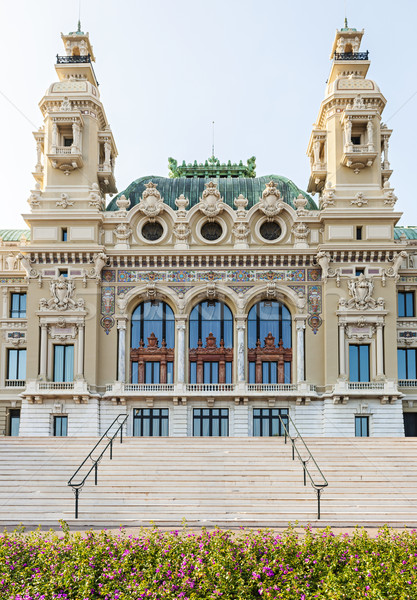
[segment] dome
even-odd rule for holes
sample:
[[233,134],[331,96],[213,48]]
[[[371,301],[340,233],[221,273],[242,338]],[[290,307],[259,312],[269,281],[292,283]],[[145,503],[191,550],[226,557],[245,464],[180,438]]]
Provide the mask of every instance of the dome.
[[176,211],[175,199],[182,194],[189,200],[188,209],[199,202],[206,185],[209,181],[214,181],[217,185],[224,202],[234,209],[234,199],[241,194],[248,199],[247,210],[259,201],[267,183],[273,181],[281,193],[283,201],[295,209],[293,200],[301,194],[308,200],[306,208],[310,210],[318,210],[317,206],[309,194],[300,189],[290,180],[282,176],[269,175],[260,177],[221,177],[217,178],[193,177],[182,177],[168,178],[156,176],[142,177],[132,182],[125,190],[114,197],[107,207],[107,211],[117,211],[116,199],[122,195],[131,200],[130,209],[138,204],[145,189],[145,184],[152,182],[156,184],[159,192],[167,205]]

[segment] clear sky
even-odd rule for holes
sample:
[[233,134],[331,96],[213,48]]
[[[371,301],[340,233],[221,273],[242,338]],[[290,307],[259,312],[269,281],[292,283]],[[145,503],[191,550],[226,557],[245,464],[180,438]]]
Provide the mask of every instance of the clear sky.
[[[215,154],[223,161],[238,161],[256,155],[258,175],[279,174],[290,178],[303,190],[307,187],[309,163],[305,153],[312,126],[316,118],[330,67],[329,57],[336,28],[343,27],[345,0],[210,0],[81,0],[82,29],[89,32],[96,57],[95,69],[100,85],[100,93],[119,151],[116,173],[119,192],[141,175],[168,175],[167,160],[170,155],[180,161],[203,161],[211,155],[211,121],[215,121]],[[43,124],[38,104],[49,84],[56,80],[54,66],[56,53],[64,54],[60,33],[76,30],[79,0],[60,2],[53,0],[0,0],[2,30],[0,38],[0,121],[1,125],[0,170],[2,185],[2,215],[0,228],[26,227],[19,214],[28,211],[27,199],[35,184],[31,174],[36,161],[35,142],[31,133]],[[388,101],[382,120],[394,129],[390,147],[390,160],[394,173],[391,179],[399,199],[397,208],[405,213],[401,224],[417,225],[415,146],[417,142],[417,53],[415,40],[416,0],[346,0],[349,27],[366,30],[361,49],[370,50],[371,66],[368,76],[377,82]]]

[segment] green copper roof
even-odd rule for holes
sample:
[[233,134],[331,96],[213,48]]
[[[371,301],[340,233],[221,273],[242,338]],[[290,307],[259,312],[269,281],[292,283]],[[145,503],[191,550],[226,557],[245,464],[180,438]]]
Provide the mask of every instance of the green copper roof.
[[411,227],[395,227],[394,230],[394,239],[400,239],[401,235],[404,233],[406,237],[406,239],[410,239],[414,240],[417,239],[417,227],[409,226]]
[[168,158],[168,164],[170,172],[169,175],[171,178],[184,177],[199,177],[208,178],[231,177],[248,177],[253,178],[257,175],[255,171],[256,165],[256,159],[254,156],[247,160],[247,165],[244,165],[242,161],[232,164],[230,160],[226,163],[220,163],[220,160],[213,155],[203,163],[196,162],[187,164],[184,160],[180,166],[174,158]]
[[155,183],[159,192],[167,205],[176,211],[175,200],[182,194],[189,199],[188,209],[198,203],[205,188],[205,184],[212,180],[216,183],[225,203],[235,209],[234,200],[241,194],[248,199],[248,209],[258,202],[261,197],[267,183],[271,181],[275,182],[285,202],[294,208],[293,200],[301,194],[308,200],[307,209],[312,210],[319,210],[312,198],[305,192],[300,189],[290,180],[282,176],[270,175],[266,176],[250,178],[246,177],[227,177],[221,178],[185,177],[167,178],[155,176],[142,177],[133,182],[122,192],[112,199],[107,207],[107,211],[117,211],[116,199],[123,194],[131,201],[130,209],[138,204],[145,189],[145,184],[151,182]]
[[4,241],[19,241],[23,235],[28,240],[30,240],[31,236],[30,230],[14,229],[5,229],[0,231],[0,238]]

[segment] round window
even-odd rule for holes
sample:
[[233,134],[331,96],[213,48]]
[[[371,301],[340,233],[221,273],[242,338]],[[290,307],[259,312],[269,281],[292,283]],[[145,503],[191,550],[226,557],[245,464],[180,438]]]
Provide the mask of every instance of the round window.
[[265,221],[260,227],[259,231],[262,237],[266,240],[271,241],[275,240],[279,238],[281,234],[281,227],[277,222],[273,221]]
[[218,222],[214,221],[214,222],[205,222],[201,228],[201,233],[202,237],[208,241],[214,241],[220,238],[223,232],[222,226]]
[[142,235],[146,240],[151,241],[155,241],[162,237],[164,231],[162,225],[158,222],[146,222],[142,228]]

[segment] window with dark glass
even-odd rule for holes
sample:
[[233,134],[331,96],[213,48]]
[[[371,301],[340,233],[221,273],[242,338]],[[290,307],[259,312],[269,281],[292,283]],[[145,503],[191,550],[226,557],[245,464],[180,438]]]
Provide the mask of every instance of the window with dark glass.
[[63,241],[68,241],[68,232],[67,228],[62,228],[61,235],[62,242]]
[[60,416],[54,416],[53,429],[53,435],[56,437],[66,437],[68,434],[68,417],[63,415],[58,415]]
[[370,417],[361,415],[359,416],[355,416],[355,436],[358,437],[369,437],[369,418]]
[[225,408],[195,408],[193,411],[193,435],[202,437],[221,436],[229,436],[229,410]]
[[417,350],[414,348],[397,348],[398,366],[398,379],[411,380],[417,380]]
[[190,314],[189,327],[189,345],[190,383],[232,383],[233,343],[233,319],[231,311],[224,303],[217,301],[204,301],[194,307]]
[[175,329],[174,314],[169,305],[162,301],[155,300],[140,303],[132,314],[131,329],[131,348],[130,352],[131,370],[131,383],[173,383],[173,372]]
[[283,425],[279,417],[280,417],[287,428],[288,428],[288,409],[268,408],[253,408],[253,436],[283,436],[285,432]]
[[8,349],[7,374],[7,380],[19,380],[24,381],[26,378],[26,349]]
[[249,373],[249,383],[291,383],[292,344],[291,339],[291,313],[282,302],[265,300],[257,303],[250,309],[248,317],[248,351]]
[[369,345],[365,345],[349,344],[349,378],[351,382],[370,382],[369,350]]
[[11,293],[11,297],[10,318],[26,318],[26,305],[27,293]]
[[8,435],[14,437],[19,435],[20,421],[20,409],[10,409],[9,412]]
[[398,291],[398,317],[415,317],[415,311],[414,292],[410,291]]
[[134,409],[133,418],[133,436],[168,436],[169,422],[169,409],[165,408],[146,408],[142,409]]
[[53,374],[55,382],[72,382],[74,375],[74,345],[54,345],[54,369]]

